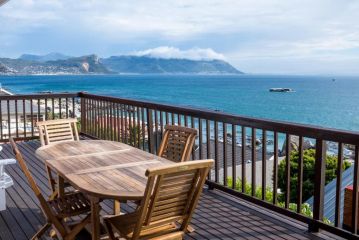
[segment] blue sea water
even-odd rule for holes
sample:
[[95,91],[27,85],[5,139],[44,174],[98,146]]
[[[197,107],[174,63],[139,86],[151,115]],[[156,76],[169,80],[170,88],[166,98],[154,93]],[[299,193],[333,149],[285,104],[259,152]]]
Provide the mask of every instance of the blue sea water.
[[[59,92],[87,91],[91,93],[139,99],[143,100],[209,109],[248,116],[301,123],[307,123],[320,126],[359,131],[359,77],[337,77],[333,82],[332,77],[316,76],[284,76],[262,75],[212,76],[184,75],[80,75],[78,76],[0,76],[0,82],[2,86],[16,93],[34,93],[47,90]],[[288,93],[277,93],[269,92],[269,88],[278,87],[292,88],[296,92]]]

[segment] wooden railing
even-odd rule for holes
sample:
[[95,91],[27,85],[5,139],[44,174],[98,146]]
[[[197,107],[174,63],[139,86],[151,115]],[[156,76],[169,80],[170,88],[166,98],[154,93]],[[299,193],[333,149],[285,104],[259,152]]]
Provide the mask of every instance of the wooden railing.
[[59,118],[76,117],[76,113],[79,117],[80,109],[76,109],[76,105],[81,106],[75,102],[79,102],[78,93],[64,93],[62,94],[48,94],[26,95],[4,95],[0,96],[0,141],[3,142],[8,141],[9,137],[13,137],[19,140],[24,140],[37,138],[38,134],[36,126],[36,122],[42,120],[47,120]]
[[[359,132],[345,131],[314,126],[252,118],[212,111],[112,97],[95,95],[84,93],[75,94],[37,95],[29,95],[0,97],[1,101],[15,101],[19,102],[28,101],[37,102],[42,99],[54,103],[54,99],[69,99],[74,104],[70,107],[76,108],[76,103],[80,98],[80,113],[81,133],[89,137],[123,142],[156,154],[162,138],[163,130],[166,124],[184,125],[198,129],[199,133],[192,155],[192,159],[202,159],[211,158],[215,159],[215,164],[208,177],[207,184],[210,190],[216,188],[254,203],[308,224],[309,230],[314,232],[322,229],[342,237],[350,239],[358,239],[357,231],[358,221],[358,191],[353,191],[352,201],[351,224],[344,229],[341,209],[344,202],[342,198],[343,186],[342,180],[344,163],[350,159],[352,163],[352,181],[353,189],[358,189],[359,175]],[[334,196],[325,196],[326,174],[329,162],[327,155],[336,159],[336,179]],[[332,197],[333,201],[335,214],[334,221],[328,222],[324,215],[325,201]],[[306,192],[308,181],[312,186],[312,194],[311,214],[302,211],[306,204],[308,192]],[[308,154],[313,154],[314,170],[307,169]],[[46,112],[56,113],[51,105]],[[293,174],[297,176],[297,181],[290,180]],[[72,113],[65,111],[68,115],[78,112],[74,108]],[[7,136],[1,136],[1,140],[5,141]],[[3,119],[7,117],[3,110],[2,115]]]
[[[199,129],[199,135],[192,155],[193,159],[215,158],[215,165],[208,177],[207,183],[209,187],[219,189],[293,218],[308,223],[310,232],[322,229],[347,238],[357,238],[357,220],[358,204],[353,204],[353,228],[349,231],[342,229],[341,206],[341,195],[344,154],[344,149],[353,149],[354,171],[353,185],[354,189],[358,189],[358,155],[359,133],[290,123],[251,118],[211,111],[133,100],[80,93],[82,110],[81,131],[85,134],[92,137],[124,142],[156,154],[163,134],[163,127],[167,124],[183,125]],[[335,222],[329,223],[324,221],[324,197],[327,144],[337,146],[337,150],[333,154],[337,155],[338,161],[337,182],[335,199]],[[311,147],[315,153],[315,167],[312,181],[314,185],[314,198],[312,206],[312,217],[302,213],[303,198],[304,160],[304,153],[309,141],[314,141]],[[292,138],[298,141],[298,180],[296,184],[298,190],[296,196],[292,196],[291,187],[291,155],[293,144]],[[284,178],[285,184],[284,194],[278,193],[278,175],[280,159],[285,162]],[[353,203],[358,203],[358,194],[354,190]],[[278,150],[282,142],[286,145],[282,150]],[[272,193],[271,199],[267,199],[268,191]]]

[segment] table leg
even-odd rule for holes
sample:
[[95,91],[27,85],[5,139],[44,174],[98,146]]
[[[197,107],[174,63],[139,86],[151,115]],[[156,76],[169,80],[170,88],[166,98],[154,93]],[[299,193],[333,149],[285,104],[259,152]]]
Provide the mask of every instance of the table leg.
[[58,174],[58,193],[59,197],[63,197],[65,195],[65,191],[64,187],[65,189],[64,179],[60,176]]
[[120,205],[120,201],[118,200],[114,200],[114,215],[119,215],[121,212]]
[[93,197],[90,198],[91,206],[91,216],[92,234],[92,240],[96,240],[100,239],[100,215],[99,210],[100,212],[99,203],[99,198]]

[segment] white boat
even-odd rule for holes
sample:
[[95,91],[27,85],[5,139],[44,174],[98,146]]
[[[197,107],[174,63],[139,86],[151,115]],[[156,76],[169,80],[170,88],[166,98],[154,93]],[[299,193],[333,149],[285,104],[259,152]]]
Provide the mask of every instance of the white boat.
[[290,88],[270,88],[269,91],[272,92],[294,92],[294,90]]

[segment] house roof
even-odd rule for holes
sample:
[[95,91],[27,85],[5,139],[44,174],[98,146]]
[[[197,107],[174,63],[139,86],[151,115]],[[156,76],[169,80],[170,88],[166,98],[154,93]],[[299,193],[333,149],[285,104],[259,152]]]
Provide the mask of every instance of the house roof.
[[[337,180],[336,178],[333,180],[325,186],[324,193],[324,217],[331,221],[333,224],[335,220],[335,211],[336,205],[335,207],[336,195],[336,188]],[[353,172],[353,166],[351,166],[342,173],[341,197],[340,204],[340,219],[343,219],[344,195],[344,191],[346,187],[353,184],[353,177],[354,179]],[[313,200],[314,200],[313,196],[307,200],[306,203],[311,204],[309,205],[313,206]]]

